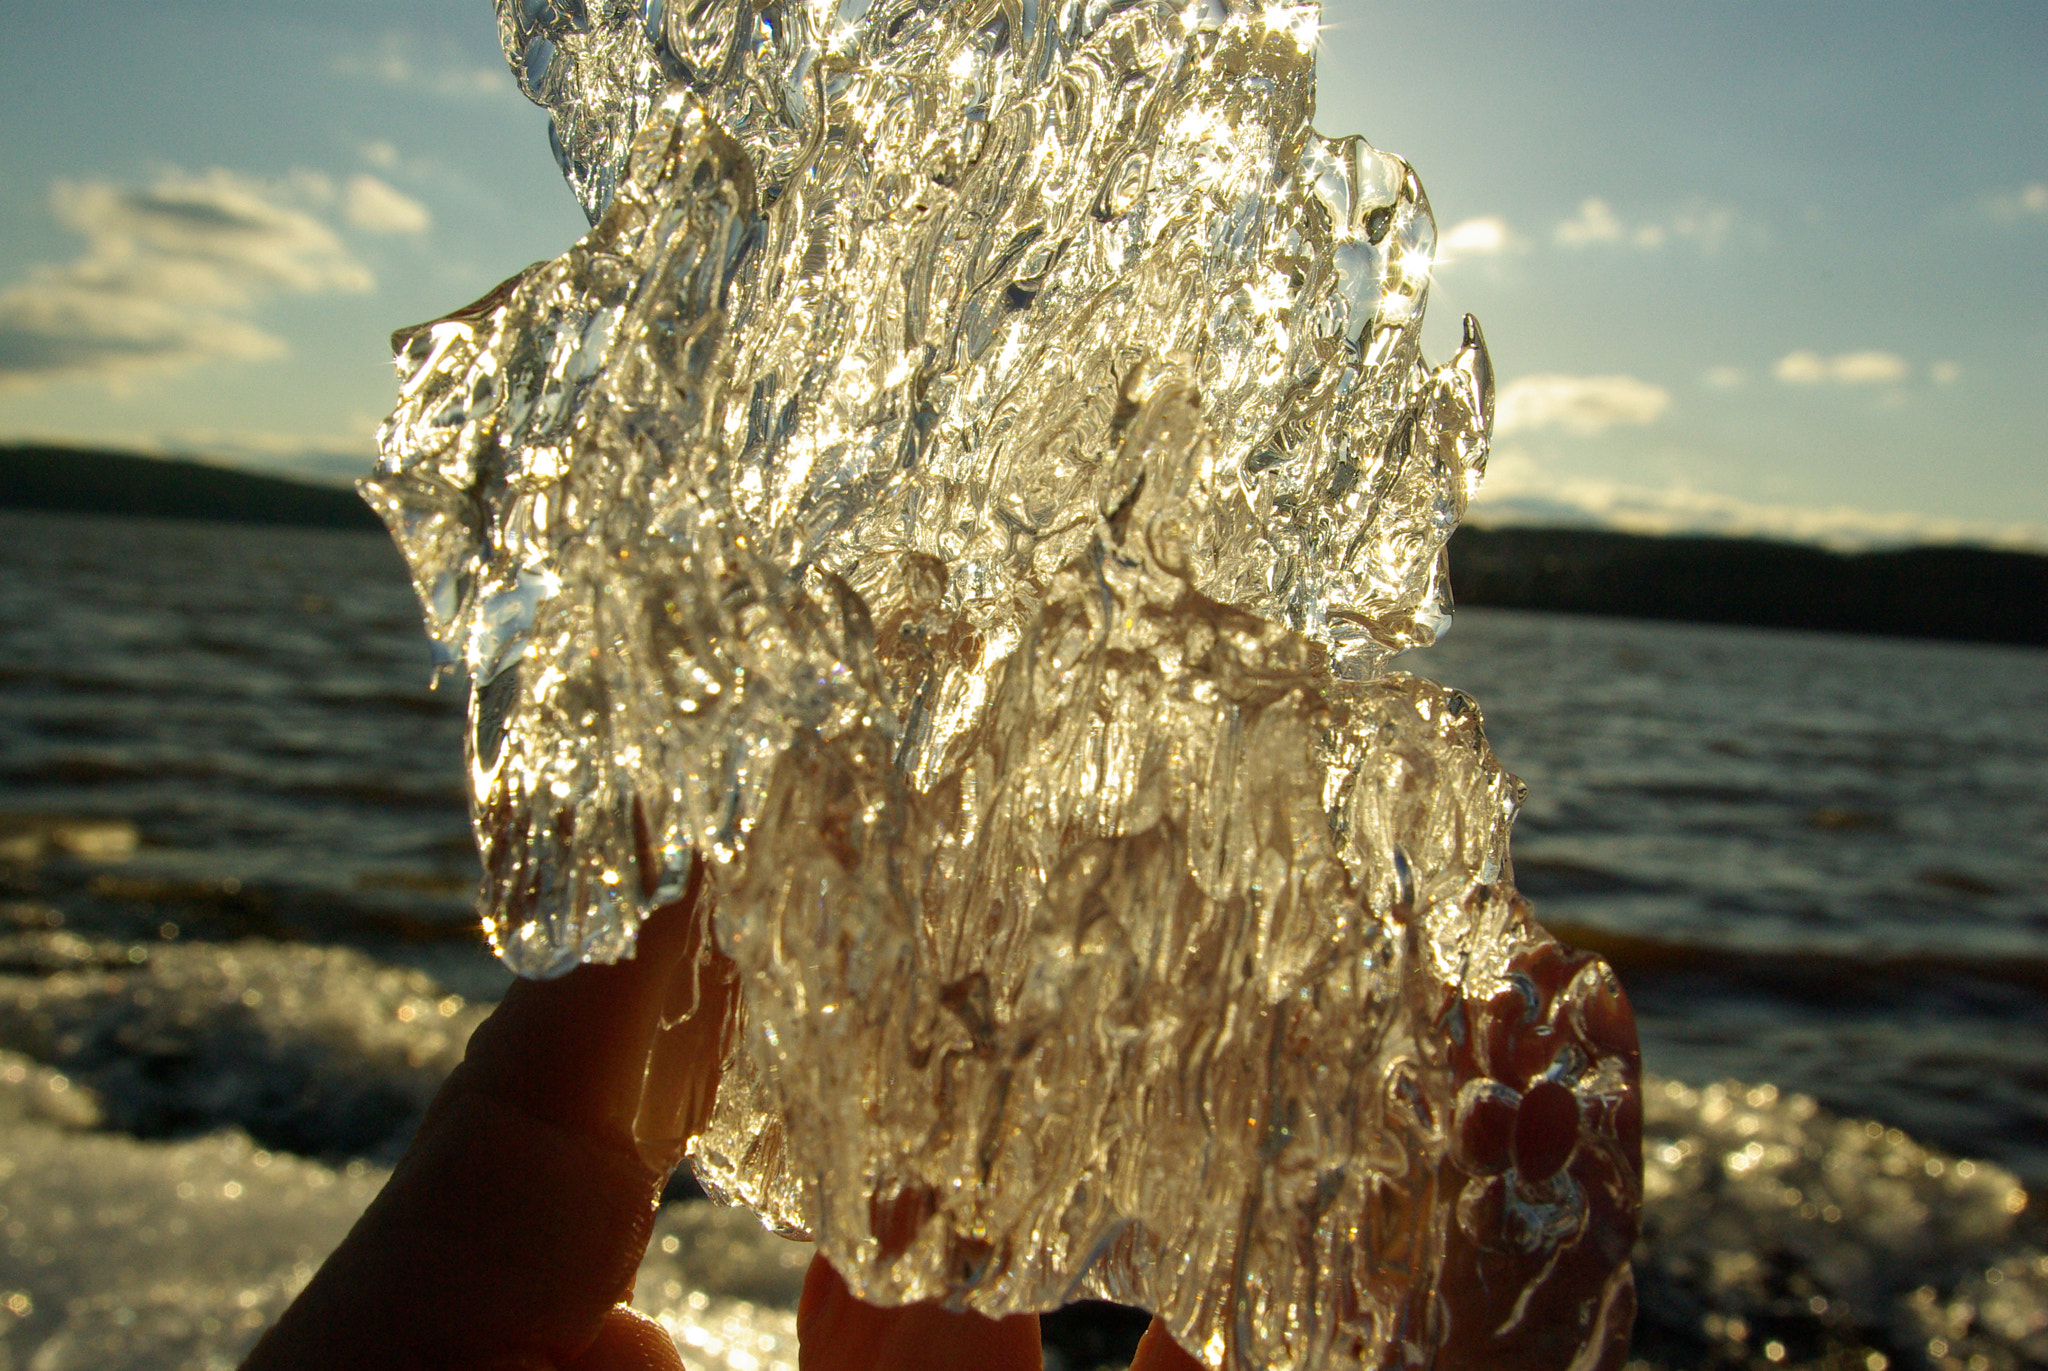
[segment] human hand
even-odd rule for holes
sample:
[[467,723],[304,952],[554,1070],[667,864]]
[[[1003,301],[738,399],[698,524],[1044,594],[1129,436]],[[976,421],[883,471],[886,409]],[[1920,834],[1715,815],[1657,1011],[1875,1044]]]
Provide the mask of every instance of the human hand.
[[[518,982],[473,1037],[463,1061],[429,1108],[413,1144],[374,1203],[246,1361],[245,1371],[339,1371],[350,1367],[554,1371],[678,1371],[684,1365],[661,1325],[627,1306],[669,1169],[679,1158],[647,1137],[687,1137],[701,1127],[716,1088],[731,987],[708,984],[680,1023],[669,1001],[682,968],[696,964],[703,912],[694,886],[682,901],[650,918],[631,962],[581,968],[553,982]],[[928,1305],[883,1310],[860,1302],[820,1258],[807,1274],[798,1314],[802,1371],[926,1371],[972,1364],[979,1371],[1039,1371],[1039,1320],[1029,1315],[996,1320]],[[1193,1371],[1194,1365],[1154,1321],[1132,1371]]]

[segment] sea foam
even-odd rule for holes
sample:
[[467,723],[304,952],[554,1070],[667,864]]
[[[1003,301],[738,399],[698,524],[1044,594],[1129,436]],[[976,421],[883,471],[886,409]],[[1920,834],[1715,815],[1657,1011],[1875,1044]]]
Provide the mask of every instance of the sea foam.
[[[232,1367],[376,1194],[432,1092],[488,1006],[459,1000],[428,977],[346,949],[263,942],[126,944],[40,928],[0,938],[0,1369]],[[1924,1366],[2003,1371],[2048,1364],[2048,1263],[2029,1224],[2026,1191],[2001,1167],[1942,1154],[1876,1122],[1844,1118],[1769,1086],[1651,1081],[1647,1084],[1645,1237],[1634,1258],[1643,1301],[1635,1363],[1641,1367]],[[693,1368],[756,1371],[795,1363],[794,1310],[810,1248],[768,1234],[745,1212],[681,1202],[664,1207],[637,1284],[636,1303],[668,1326]]]

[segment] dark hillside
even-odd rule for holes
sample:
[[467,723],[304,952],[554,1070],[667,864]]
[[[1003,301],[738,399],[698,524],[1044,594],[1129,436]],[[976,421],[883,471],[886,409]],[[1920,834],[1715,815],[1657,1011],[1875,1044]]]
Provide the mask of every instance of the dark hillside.
[[1464,604],[1688,621],[2048,646],[2048,556],[1965,546],[1927,546],[1847,555],[1808,545],[1745,539],[1632,535],[1588,530],[1466,527],[1452,539],[1450,564],[1455,597]]
[[[1847,555],[1808,545],[1730,538],[1646,536],[1576,529],[1465,527],[1451,539],[1451,580],[1458,604],[1699,622],[2048,646],[2048,556],[1963,546],[1930,546]],[[353,492],[192,462],[52,447],[0,447],[0,507],[371,530],[382,526]]]
[[46,446],[0,446],[0,507],[75,513],[115,514],[333,528],[379,529],[382,525],[353,491],[266,476],[189,461]]

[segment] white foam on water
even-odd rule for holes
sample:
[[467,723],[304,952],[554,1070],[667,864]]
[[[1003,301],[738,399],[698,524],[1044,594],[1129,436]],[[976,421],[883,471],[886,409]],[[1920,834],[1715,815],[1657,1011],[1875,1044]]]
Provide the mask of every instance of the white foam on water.
[[[125,946],[43,931],[0,941],[0,1371],[231,1367],[304,1283],[382,1185],[402,1137],[488,1006],[456,1004],[429,979],[347,950],[280,944]],[[2000,1371],[2048,1365],[2048,1259],[2026,1236],[2027,1193],[2002,1168],[1937,1152],[1882,1124],[1839,1117],[1770,1086],[1693,1086],[1654,1080],[1646,1086],[1646,1238],[1635,1259],[1644,1302],[1636,1366],[1925,1366]],[[637,1283],[636,1304],[662,1321],[696,1371],[762,1371],[795,1366],[794,1310],[810,1248],[769,1235],[744,1211],[681,1203],[664,1208]],[[351,1161],[339,1147],[323,1161],[261,1144],[250,1136],[331,1127],[360,1138],[378,1131],[347,1114],[352,1102],[388,1130]],[[122,1120],[185,1130],[190,1136],[138,1137]]]
[[2030,1196],[2003,1167],[1940,1153],[1879,1122],[1836,1117],[1805,1096],[1728,1082],[1697,1088],[1673,1081],[1646,1082],[1644,1236],[1635,1258],[1645,1329],[1655,1329],[1658,1342],[1713,1349],[1723,1363],[1798,1364],[1832,1351],[1836,1363],[1858,1348],[1869,1371],[1904,1352],[1932,1367],[1993,1371],[2048,1365],[2048,1257],[2025,1241],[2019,1227]]
[[[120,1367],[146,1371],[234,1366],[353,1224],[389,1175],[388,1165],[361,1157],[320,1161],[261,1146],[249,1133],[355,1139],[371,1157],[393,1158],[488,1005],[466,1004],[417,972],[383,965],[353,950],[264,943],[132,947],[47,930],[1,940],[0,1045],[0,1371]],[[810,1249],[769,1235],[748,1214],[682,1204],[663,1211],[637,1285],[637,1306],[663,1321],[696,1371],[764,1371],[795,1363],[794,1308]],[[122,1125],[207,1130],[195,1137],[151,1139],[116,1130]]]
[[0,1207],[4,1207],[4,1245],[0,1245],[0,1304],[8,1311],[0,1342],[0,1369],[230,1367],[306,1281],[380,1187],[385,1172],[354,1162],[339,1169],[259,1148],[238,1130],[177,1142],[145,1142],[123,1134],[92,1131],[103,1115],[96,1098],[58,1073],[11,1052],[0,1055]]
[[[137,1371],[233,1367],[306,1282],[381,1187],[389,1170],[355,1161],[338,1168],[262,1149],[237,1130],[172,1143],[90,1131],[101,1116],[91,1093],[15,1053],[0,1054],[0,1310],[0,1371],[122,1367]],[[664,1211],[640,1275],[636,1305],[663,1321],[696,1371],[764,1371],[795,1366],[794,1307],[809,1249],[771,1236],[747,1215],[690,1204]]]

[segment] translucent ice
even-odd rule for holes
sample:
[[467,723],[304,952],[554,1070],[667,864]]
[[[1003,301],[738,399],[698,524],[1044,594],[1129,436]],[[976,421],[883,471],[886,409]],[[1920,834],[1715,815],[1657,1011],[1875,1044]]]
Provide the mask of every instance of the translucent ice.
[[436,640],[472,680],[471,765],[487,927],[506,961],[531,975],[628,954],[639,922],[708,862],[718,949],[740,976],[740,1032],[694,1161],[705,1184],[816,1240],[861,1295],[887,1303],[937,1297],[993,1314],[1052,1307],[1087,1289],[1152,1309],[1210,1366],[1603,1364],[1626,1348],[1637,1175],[1634,1027],[1608,970],[1550,941],[1513,891],[1506,840],[1521,788],[1492,758],[1470,699],[1382,668],[1390,654],[1431,640],[1447,611],[1441,549],[1483,471],[1493,386],[1476,324],[1450,364],[1430,370],[1417,343],[1435,233],[1419,180],[1396,157],[1313,132],[1313,5],[620,3],[504,0],[499,27],[525,90],[552,110],[560,160],[594,221],[586,239],[456,315],[398,335],[402,392],[367,492],[406,552]]
[[[368,494],[400,535],[440,643],[476,680],[476,779],[495,880],[490,900],[508,956],[529,971],[627,947],[641,885],[678,890],[692,848],[729,859],[758,812],[771,767],[794,730],[873,715],[901,739],[907,773],[926,773],[979,710],[979,696],[923,697],[924,656],[864,669],[878,639],[907,626],[988,674],[1019,643],[1059,568],[1092,555],[1100,526],[1148,479],[1175,505],[1187,573],[1202,592],[1304,632],[1349,676],[1431,636],[1444,611],[1440,552],[1482,465],[1492,385],[1477,331],[1450,366],[1428,373],[1416,349],[1434,231],[1419,181],[1394,157],[1308,130],[1314,8],[1231,15],[1150,5],[1046,12],[903,6],[840,25],[802,9],[733,5],[670,10],[671,47],[651,48],[636,17],[571,20],[559,7],[508,6],[502,20],[529,87],[555,101],[566,160],[600,220],[587,240],[466,311],[401,336],[404,391]],[[661,83],[710,61],[695,49],[732,30],[714,81]]]

